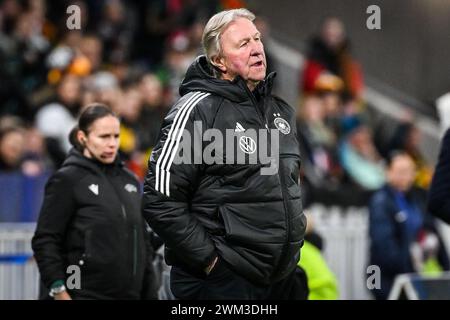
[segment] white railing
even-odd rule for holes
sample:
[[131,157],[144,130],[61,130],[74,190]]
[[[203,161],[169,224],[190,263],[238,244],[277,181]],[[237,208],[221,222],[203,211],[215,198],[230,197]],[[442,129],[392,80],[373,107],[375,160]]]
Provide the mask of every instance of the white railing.
[[324,241],[324,245],[323,254],[330,268],[336,276],[339,284],[340,299],[344,300],[367,299],[372,299],[371,295],[367,288],[366,283],[367,275],[366,271],[369,251],[368,230],[368,212],[367,208],[353,208],[343,209],[339,207],[326,207],[322,205],[316,204],[306,210],[311,214],[315,231],[321,235]]
[[[367,230],[367,210],[363,208],[352,208],[344,210],[338,207],[325,207],[321,205],[313,205],[309,210],[314,220],[315,229],[325,240],[324,256],[339,281],[340,299],[370,299],[370,294],[366,288],[366,265],[368,249]],[[0,263],[0,300],[9,299],[34,299],[38,298],[39,282],[39,274],[34,260],[30,260],[24,264]],[[31,239],[35,228],[35,224],[0,224],[0,256],[13,255],[32,254],[31,245]]]
[[[35,224],[21,223],[0,223],[0,300],[29,300],[38,298],[39,286],[39,276],[36,264],[32,258],[31,240],[35,228]],[[10,258],[7,260],[4,258]]]
[[[317,203],[307,210],[313,219],[314,228],[323,238],[325,244],[323,254],[330,268],[336,276],[339,284],[340,299],[345,300],[364,299],[373,299],[366,285],[369,247],[368,232],[368,208],[351,208],[345,209],[338,207],[326,207]],[[9,299],[34,299],[38,298],[39,282],[39,274],[34,260],[30,260],[23,264],[0,263],[0,300]],[[35,228],[34,224],[0,224],[0,256],[4,255],[31,254],[31,239]],[[440,225],[442,234],[448,248],[450,248],[450,226]],[[165,270],[160,266],[157,270]]]

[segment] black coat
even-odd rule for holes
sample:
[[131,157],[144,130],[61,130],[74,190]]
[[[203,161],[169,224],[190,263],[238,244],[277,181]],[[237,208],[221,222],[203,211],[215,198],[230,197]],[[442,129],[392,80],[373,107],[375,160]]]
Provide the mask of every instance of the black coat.
[[[181,98],[170,110],[163,123],[160,140],[153,150],[149,163],[149,170],[144,185],[143,208],[145,217],[152,228],[166,243],[166,262],[201,276],[205,267],[218,255],[227,262],[232,270],[254,283],[266,285],[282,279],[295,269],[303,240],[306,222],[302,209],[301,194],[299,183],[300,154],[296,135],[295,110],[280,99],[270,94],[274,74],[268,76],[252,94],[242,78],[238,77],[233,81],[219,80],[213,76],[204,56],[200,56],[190,67],[180,88]],[[225,147],[214,152],[224,163],[207,163],[201,160],[178,164],[170,160],[178,151],[177,146],[181,140],[192,138],[196,139],[208,129],[217,129],[226,137],[226,130],[238,131],[234,151],[234,157],[245,152],[240,147],[241,138],[250,137],[250,129],[256,130],[277,129],[275,123],[282,123],[278,141],[272,142],[279,145],[280,161],[278,171],[272,175],[261,175],[260,168],[269,166],[261,161],[258,150],[267,146],[259,144],[265,138],[260,135],[254,154],[258,154],[258,162],[251,164],[248,158],[243,164],[226,164],[227,151]],[[200,123],[202,128],[196,138],[194,122]],[[200,146],[200,152],[207,150],[209,143],[203,142]]]
[[450,128],[445,134],[442,142],[438,161],[432,181],[429,193],[428,204],[428,210],[437,217],[450,224]]
[[64,280],[71,274],[66,272],[68,265],[80,266],[81,276],[81,289],[68,290],[73,298],[100,299],[127,299],[154,298],[156,294],[153,285],[152,251],[145,222],[142,218],[140,209],[141,195],[139,183],[131,172],[124,168],[122,163],[117,161],[108,166],[82,156],[78,151],[72,150],[62,167],[49,180],[46,186],[44,199],[35,234],[32,240],[32,246],[43,282],[47,288],[57,280]]

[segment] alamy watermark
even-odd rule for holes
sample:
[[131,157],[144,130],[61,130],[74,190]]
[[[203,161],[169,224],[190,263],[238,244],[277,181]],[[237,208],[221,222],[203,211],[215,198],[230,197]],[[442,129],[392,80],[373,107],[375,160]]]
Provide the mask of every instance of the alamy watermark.
[[218,164],[262,164],[260,171],[261,175],[273,175],[278,172],[279,156],[279,144],[280,134],[278,129],[249,129],[242,131],[236,131],[236,129],[225,129],[225,137],[223,131],[214,128],[203,131],[203,125],[201,121],[194,121],[193,138],[189,131],[184,129],[181,136],[169,138],[169,148],[176,150],[173,156],[173,163],[178,165],[181,164],[205,164],[209,165]]
[[371,5],[367,7],[366,12],[366,13],[371,15],[366,19],[366,25],[369,30],[380,30],[381,28],[381,8],[377,5]]
[[81,28],[81,10],[79,6],[77,5],[70,5],[69,7],[68,5],[66,12],[69,16],[66,21],[66,25],[69,30],[80,30]]
[[77,289],[81,289],[81,270],[79,266],[77,265],[69,265],[66,270],[66,272],[69,276],[67,278],[66,283],[66,287],[71,290]]
[[369,290],[380,289],[381,289],[381,271],[379,266],[377,265],[370,265],[369,267],[368,265],[366,272],[368,276],[368,277],[366,281],[366,285]]

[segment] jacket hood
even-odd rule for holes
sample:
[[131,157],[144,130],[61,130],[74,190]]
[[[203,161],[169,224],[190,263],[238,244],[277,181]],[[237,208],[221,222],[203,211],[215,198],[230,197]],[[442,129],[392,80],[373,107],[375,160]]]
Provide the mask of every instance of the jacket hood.
[[[250,90],[249,90],[245,81],[242,77],[238,76],[232,81],[220,79],[215,77],[211,66],[203,54],[195,59],[188,69],[180,87],[180,95],[182,96],[193,91],[199,91],[206,92],[221,96],[234,102],[241,102],[249,100]],[[264,96],[270,95],[273,85],[273,80],[277,73],[272,72],[262,81],[258,85],[255,90],[261,95]]]
[[73,148],[69,152],[69,154],[61,167],[72,166],[76,166],[85,168],[95,173],[105,172],[110,170],[114,170],[123,167],[123,162],[121,162],[118,155],[115,160],[112,164],[105,164],[93,159],[90,159],[86,157],[79,151]]

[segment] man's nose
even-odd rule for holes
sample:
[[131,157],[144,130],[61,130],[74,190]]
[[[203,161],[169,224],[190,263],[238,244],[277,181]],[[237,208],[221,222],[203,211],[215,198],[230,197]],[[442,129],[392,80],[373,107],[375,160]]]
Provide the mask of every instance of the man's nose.
[[253,43],[252,41],[253,46],[252,47],[251,55],[254,56],[259,56],[263,54],[263,45],[259,42],[254,41]]

